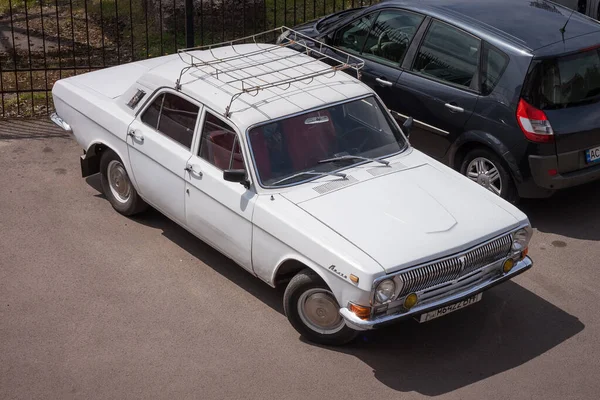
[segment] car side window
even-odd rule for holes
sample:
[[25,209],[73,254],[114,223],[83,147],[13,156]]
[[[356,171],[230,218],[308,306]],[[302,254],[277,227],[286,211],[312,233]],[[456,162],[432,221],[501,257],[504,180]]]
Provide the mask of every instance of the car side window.
[[483,56],[481,76],[481,90],[483,95],[489,95],[494,89],[501,77],[509,62],[509,57],[504,53],[487,43],[484,43],[483,49]]
[[357,53],[361,52],[366,38],[368,35],[374,18],[377,13],[372,13],[356,20],[341,28],[334,34],[333,45],[343,50],[346,50]]
[[418,51],[412,70],[418,73],[444,81],[454,85],[472,89],[477,89],[476,75],[479,63],[480,39],[439,21],[433,21],[428,30]]
[[141,120],[148,125],[187,148],[190,150],[197,118],[199,111],[199,107],[188,101],[176,95],[169,93],[163,93],[157,97],[142,115]]
[[425,17],[420,15],[404,11],[390,10],[385,10],[380,13],[368,35],[363,51],[363,55],[367,57],[379,59],[384,62],[388,61],[392,62],[396,66],[400,64],[417,30]]
[[233,129],[226,123],[207,111],[202,130],[201,142],[198,156],[207,161],[221,170],[232,169],[245,169],[243,158],[238,137]]

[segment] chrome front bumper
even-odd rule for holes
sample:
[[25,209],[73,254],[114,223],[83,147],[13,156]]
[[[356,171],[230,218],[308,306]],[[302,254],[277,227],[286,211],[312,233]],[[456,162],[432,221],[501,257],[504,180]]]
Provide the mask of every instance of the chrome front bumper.
[[498,284],[511,279],[532,267],[533,263],[529,257],[518,262],[509,273],[496,276],[490,279],[467,288],[463,291],[456,292],[446,297],[442,297],[433,301],[417,305],[408,312],[381,316],[368,320],[363,320],[358,317],[346,307],[340,308],[339,312],[345,320],[347,325],[356,330],[368,330],[409,318],[455,303],[482,292]]
[[71,132],[72,130],[69,124],[64,121],[57,113],[52,113],[50,116],[51,121],[55,123],[55,124],[63,129],[68,132]]

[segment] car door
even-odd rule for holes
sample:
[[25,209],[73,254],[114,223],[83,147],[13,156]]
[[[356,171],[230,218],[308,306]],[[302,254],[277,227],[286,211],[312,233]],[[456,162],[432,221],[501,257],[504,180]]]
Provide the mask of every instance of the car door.
[[184,177],[186,165],[191,155],[192,141],[200,109],[199,105],[169,90],[165,90],[156,94],[143,111],[139,113],[134,121],[130,124],[127,138],[129,158],[132,170],[132,174],[139,192],[146,201],[170,218],[180,223],[185,223],[184,202],[184,194],[185,184]]
[[223,171],[227,169],[242,169],[247,170],[240,144],[240,137],[233,126],[209,110],[205,110],[198,135],[199,139],[194,152],[188,163],[188,172],[185,176],[186,185],[185,206],[186,223],[189,229],[246,269],[252,271],[251,256],[252,224],[251,219],[257,194],[238,183],[228,182],[223,179]]
[[388,108],[394,108],[396,101],[396,84],[402,72],[400,66],[411,44],[414,37],[425,17],[422,15],[401,9],[392,8],[379,11],[363,16],[338,29],[333,36],[333,45],[345,51],[357,54],[366,62],[361,72],[361,80],[371,87],[380,97]]
[[406,68],[398,81],[396,95],[397,100],[393,109],[400,118],[413,117],[414,123],[410,141],[415,147],[436,158],[442,159],[453,141],[461,134],[477,103],[479,96],[479,64],[481,48],[481,40],[473,35],[438,20],[432,20],[412,60],[407,60],[402,67]]

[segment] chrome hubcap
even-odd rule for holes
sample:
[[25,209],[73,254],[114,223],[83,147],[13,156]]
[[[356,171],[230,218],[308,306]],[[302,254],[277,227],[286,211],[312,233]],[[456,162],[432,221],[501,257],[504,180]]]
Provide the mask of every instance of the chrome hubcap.
[[339,313],[339,306],[332,293],[325,289],[314,288],[303,293],[298,300],[298,313],[303,323],[308,327],[316,332],[323,334],[332,334],[341,330],[345,324]]
[[472,160],[467,167],[467,177],[477,183],[498,195],[500,195],[502,190],[502,182],[500,174],[496,166],[489,160],[483,157],[479,157]]
[[112,193],[116,200],[122,203],[128,202],[131,192],[131,184],[127,174],[124,167],[120,162],[116,160],[112,160],[109,164],[107,170],[107,174],[109,186]]

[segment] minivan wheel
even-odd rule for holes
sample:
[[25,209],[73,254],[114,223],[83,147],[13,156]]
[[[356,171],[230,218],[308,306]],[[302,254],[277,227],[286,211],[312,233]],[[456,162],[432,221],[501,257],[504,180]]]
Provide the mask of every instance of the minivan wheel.
[[514,183],[507,169],[501,159],[494,153],[486,149],[479,148],[471,151],[464,157],[460,170],[463,175],[494,193],[511,202],[516,202],[517,198]]
[[310,269],[305,269],[294,276],[286,288],[283,302],[285,314],[292,325],[301,335],[309,341],[325,345],[343,345],[351,341],[357,336],[358,332],[346,325],[344,320],[339,313],[339,304],[331,291],[322,279]]

